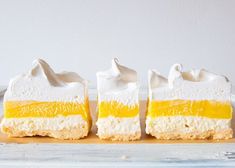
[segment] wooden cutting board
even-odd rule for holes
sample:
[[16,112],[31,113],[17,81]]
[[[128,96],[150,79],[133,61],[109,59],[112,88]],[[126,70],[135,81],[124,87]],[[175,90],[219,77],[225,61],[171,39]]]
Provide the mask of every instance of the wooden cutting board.
[[[162,143],[166,144],[177,143],[235,143],[235,138],[227,140],[158,140],[151,136],[147,135],[146,135],[144,130],[145,126],[144,122],[145,120],[146,106],[146,101],[141,101],[140,106],[140,117],[141,121],[142,135],[140,140],[133,141],[127,142],[114,141],[104,140],[100,140],[96,135],[96,131],[97,129],[95,125],[96,118],[96,102],[91,100],[90,105],[91,113],[93,121],[93,125],[91,131],[87,137],[83,139],[77,140],[61,140],[48,137],[40,137],[38,136],[34,137],[14,138],[10,138],[5,135],[6,134],[0,133],[0,142],[3,143],[55,143],[68,143],[89,144],[147,144]],[[234,133],[235,131],[235,118],[233,117],[232,125],[233,127]]]

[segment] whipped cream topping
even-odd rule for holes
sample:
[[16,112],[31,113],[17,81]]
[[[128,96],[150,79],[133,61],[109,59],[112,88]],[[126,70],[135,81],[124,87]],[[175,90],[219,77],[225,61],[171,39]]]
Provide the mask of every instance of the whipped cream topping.
[[82,78],[77,74],[73,72],[69,72],[55,73],[47,63],[44,60],[38,59],[33,62],[32,68],[26,73],[11,79],[7,90],[4,96],[4,101],[19,101],[23,100],[44,101],[73,101],[83,103],[88,95],[87,94],[87,81]]
[[149,100],[166,100],[179,99],[202,100],[211,100],[230,101],[231,88],[231,84],[228,79],[224,76],[218,75],[203,69],[199,69],[187,71],[182,71],[182,65],[178,64],[174,64],[171,68],[167,79],[161,75],[155,70],[149,70],[148,74],[149,96]]
[[138,102],[138,97],[139,87],[136,70],[135,71],[124,66],[119,64],[118,58],[117,60],[116,58],[112,60],[112,65],[111,69],[107,70],[108,71],[97,72],[97,82],[98,98],[98,102],[105,101],[115,101],[123,103],[125,105],[130,105],[137,104]]

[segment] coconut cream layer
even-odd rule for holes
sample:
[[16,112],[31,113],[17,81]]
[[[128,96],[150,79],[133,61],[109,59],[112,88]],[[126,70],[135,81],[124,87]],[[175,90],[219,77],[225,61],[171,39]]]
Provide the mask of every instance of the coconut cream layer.
[[226,102],[207,100],[180,100],[176,99],[178,100],[174,100],[154,101],[149,101],[148,106],[148,108],[147,117],[156,118],[164,116],[198,116],[217,119],[231,119],[233,110],[230,102]]
[[110,117],[103,118],[99,118],[96,124],[98,128],[98,133],[96,133],[100,136],[105,135],[125,135],[139,133],[141,132],[140,125],[139,116],[125,118],[121,117],[122,118],[118,117],[108,116]]
[[78,125],[85,125],[88,123],[80,116],[82,115],[71,115],[66,117],[62,116],[59,116],[51,118],[52,117],[44,118],[37,117],[19,118],[4,118],[1,124],[2,127],[13,127],[11,128],[17,127],[18,130],[23,130],[28,131],[33,129],[34,130],[60,130],[74,128],[78,127]]

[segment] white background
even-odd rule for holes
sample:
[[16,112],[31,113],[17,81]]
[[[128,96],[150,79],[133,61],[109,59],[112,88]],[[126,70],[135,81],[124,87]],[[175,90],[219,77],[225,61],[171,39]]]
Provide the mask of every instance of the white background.
[[96,86],[96,80],[95,73],[99,70],[103,70],[110,67],[110,60],[114,57],[118,57],[122,63],[137,70],[143,86],[146,84],[147,76],[147,69],[154,68],[166,75],[171,65],[176,62],[183,64],[185,69],[194,68],[205,68],[210,70],[227,76],[235,83],[235,1],[231,0],[164,0],[160,1],[154,0],[115,0],[101,0],[97,1],[87,0],[19,0],[0,0],[0,85],[5,85],[11,77],[26,71],[30,66],[32,61],[36,58],[43,58],[57,71],[67,70],[77,72],[85,78],[91,81],[91,86]]

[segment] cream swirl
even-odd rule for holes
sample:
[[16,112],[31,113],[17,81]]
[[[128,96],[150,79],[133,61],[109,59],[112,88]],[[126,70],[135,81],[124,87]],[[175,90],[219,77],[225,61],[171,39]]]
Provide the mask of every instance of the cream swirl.
[[120,102],[121,102],[126,105],[134,104],[138,103],[138,96],[139,86],[137,76],[137,72],[131,69],[119,64],[119,62],[117,58],[116,58],[112,60],[112,65],[111,69],[105,71],[97,72],[97,83],[98,97],[98,101],[110,101],[114,100]]

